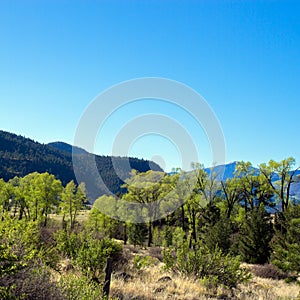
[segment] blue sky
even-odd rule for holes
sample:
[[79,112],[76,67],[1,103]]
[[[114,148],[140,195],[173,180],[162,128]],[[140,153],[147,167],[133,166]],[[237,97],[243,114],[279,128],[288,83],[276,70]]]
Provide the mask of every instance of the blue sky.
[[[226,161],[249,160],[255,165],[272,159],[279,160],[292,155],[300,163],[299,115],[300,111],[300,1],[294,1],[140,1],[33,1],[9,1],[1,0],[0,5],[0,129],[23,135],[44,143],[58,140],[72,143],[79,119],[90,102],[102,91],[120,82],[141,77],[160,77],[173,79],[188,85],[204,97],[217,116],[222,127],[226,143]],[[202,129],[184,111],[150,100],[116,111],[99,132],[95,147],[95,153],[109,155],[117,132],[132,118],[149,113],[161,113],[175,119],[186,128],[198,148],[201,162],[209,166],[212,162],[209,143]],[[120,149],[120,155],[130,155],[147,158],[162,157],[167,170],[180,165],[180,150],[169,140],[158,135],[148,135],[135,140],[127,152]]]

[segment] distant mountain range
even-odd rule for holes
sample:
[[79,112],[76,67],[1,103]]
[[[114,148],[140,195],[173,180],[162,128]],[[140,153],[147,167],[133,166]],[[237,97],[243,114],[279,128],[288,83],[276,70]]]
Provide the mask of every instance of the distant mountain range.
[[[216,174],[218,180],[226,181],[228,178],[230,179],[234,177],[234,173],[238,162],[234,162],[226,164],[215,166],[212,171]],[[297,199],[300,200],[300,182],[296,182],[298,183],[293,183],[291,187],[291,195]],[[253,166],[254,174],[259,174],[259,169],[254,167]],[[205,168],[206,172],[210,175],[212,168]],[[275,174],[273,180],[276,181],[279,179],[279,176]],[[300,170],[297,170],[295,174],[296,176],[298,175],[299,177],[300,173]]]
[[[71,145],[61,142],[56,142],[48,144],[42,144],[22,136],[0,130],[0,177],[7,181],[16,176],[21,177],[33,172],[48,172],[54,175],[61,180],[64,185],[73,179],[77,183],[73,168],[72,153],[73,148]],[[100,173],[102,181],[96,180],[90,180],[86,183],[89,194],[89,198],[92,201],[109,191],[114,194],[124,192],[121,186],[126,178],[130,176],[130,170],[135,169],[141,172],[145,172],[149,170],[164,171],[156,163],[147,160],[135,158],[120,157],[100,156],[91,154],[80,148],[74,147],[76,158],[77,166],[81,174],[86,174],[86,178],[98,178]],[[96,162],[97,170],[91,171],[91,161]]]

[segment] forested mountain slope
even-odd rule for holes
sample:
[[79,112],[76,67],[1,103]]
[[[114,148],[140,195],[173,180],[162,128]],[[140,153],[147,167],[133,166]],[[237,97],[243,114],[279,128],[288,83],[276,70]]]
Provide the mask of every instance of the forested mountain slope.
[[[42,144],[28,138],[18,135],[0,130],[0,177],[7,181],[16,176],[21,177],[33,172],[48,172],[54,175],[65,184],[72,180],[76,181],[73,169],[72,156],[72,146],[61,142],[56,142],[49,145]],[[128,160],[131,168],[143,172],[150,170],[162,170],[158,165],[151,161],[136,158],[114,157],[112,162],[112,157],[108,156],[100,156],[87,153],[84,149],[75,148],[82,173],[90,174],[90,167],[87,158],[92,156],[95,159],[99,174],[107,188],[113,193],[117,193],[122,191],[121,186],[125,177],[129,177]],[[99,183],[88,182],[90,195],[93,200],[105,193],[105,187]]]

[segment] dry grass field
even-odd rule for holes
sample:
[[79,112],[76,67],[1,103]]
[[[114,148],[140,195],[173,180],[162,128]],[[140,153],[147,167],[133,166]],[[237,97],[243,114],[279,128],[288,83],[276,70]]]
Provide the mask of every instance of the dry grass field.
[[[279,299],[283,300],[294,299],[300,299],[300,285],[296,283],[287,283],[282,279],[278,280],[254,276],[245,284],[238,285],[237,288],[231,290],[221,287],[216,290],[211,290],[205,287],[199,280],[183,277],[178,274],[173,274],[164,270],[162,260],[161,248],[156,247],[145,249],[128,245],[124,249],[119,261],[114,265],[111,283],[110,300],[152,300],[159,299],[163,300],[170,299],[178,300],[227,299],[272,300]],[[87,217],[88,211],[80,211],[77,219],[79,223],[83,223]],[[51,218],[61,223],[61,215],[52,215]],[[145,262],[140,264],[139,261],[146,257]],[[256,266],[244,265],[251,268]]]
[[134,256],[142,257],[151,255],[151,251],[136,249],[128,245],[124,250],[125,261],[115,267],[115,271],[112,277],[111,288],[111,299],[134,300],[150,300],[159,299],[163,300],[170,299],[194,300],[209,299],[245,299],[255,300],[296,299],[300,299],[300,286],[296,283],[287,283],[283,280],[278,280],[256,277],[254,275],[248,283],[239,285],[237,288],[230,290],[220,287],[215,291],[209,290],[198,280],[194,280],[164,271],[163,264],[159,260],[154,258],[149,265],[138,269],[134,261]]

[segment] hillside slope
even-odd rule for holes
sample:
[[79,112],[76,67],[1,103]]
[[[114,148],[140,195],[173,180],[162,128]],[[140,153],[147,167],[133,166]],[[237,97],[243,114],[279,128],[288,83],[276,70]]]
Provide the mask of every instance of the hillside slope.
[[[22,177],[32,172],[48,172],[54,175],[65,184],[72,180],[76,181],[73,169],[72,155],[71,152],[72,146],[61,142],[56,142],[49,145],[42,144],[25,137],[0,130],[0,177],[7,181],[16,176]],[[142,172],[148,171],[149,169],[163,171],[158,165],[151,161],[135,158],[101,156],[90,154],[81,148],[76,148],[78,166],[83,174],[87,174],[87,178],[91,178],[90,164],[91,158],[96,161],[97,168],[103,182],[92,180],[86,182],[88,189],[89,197],[92,201],[103,194],[108,190],[113,193],[118,193],[123,191],[121,187],[123,180],[129,177],[129,173],[132,168]],[[92,178],[96,178],[99,174],[93,174]]]

